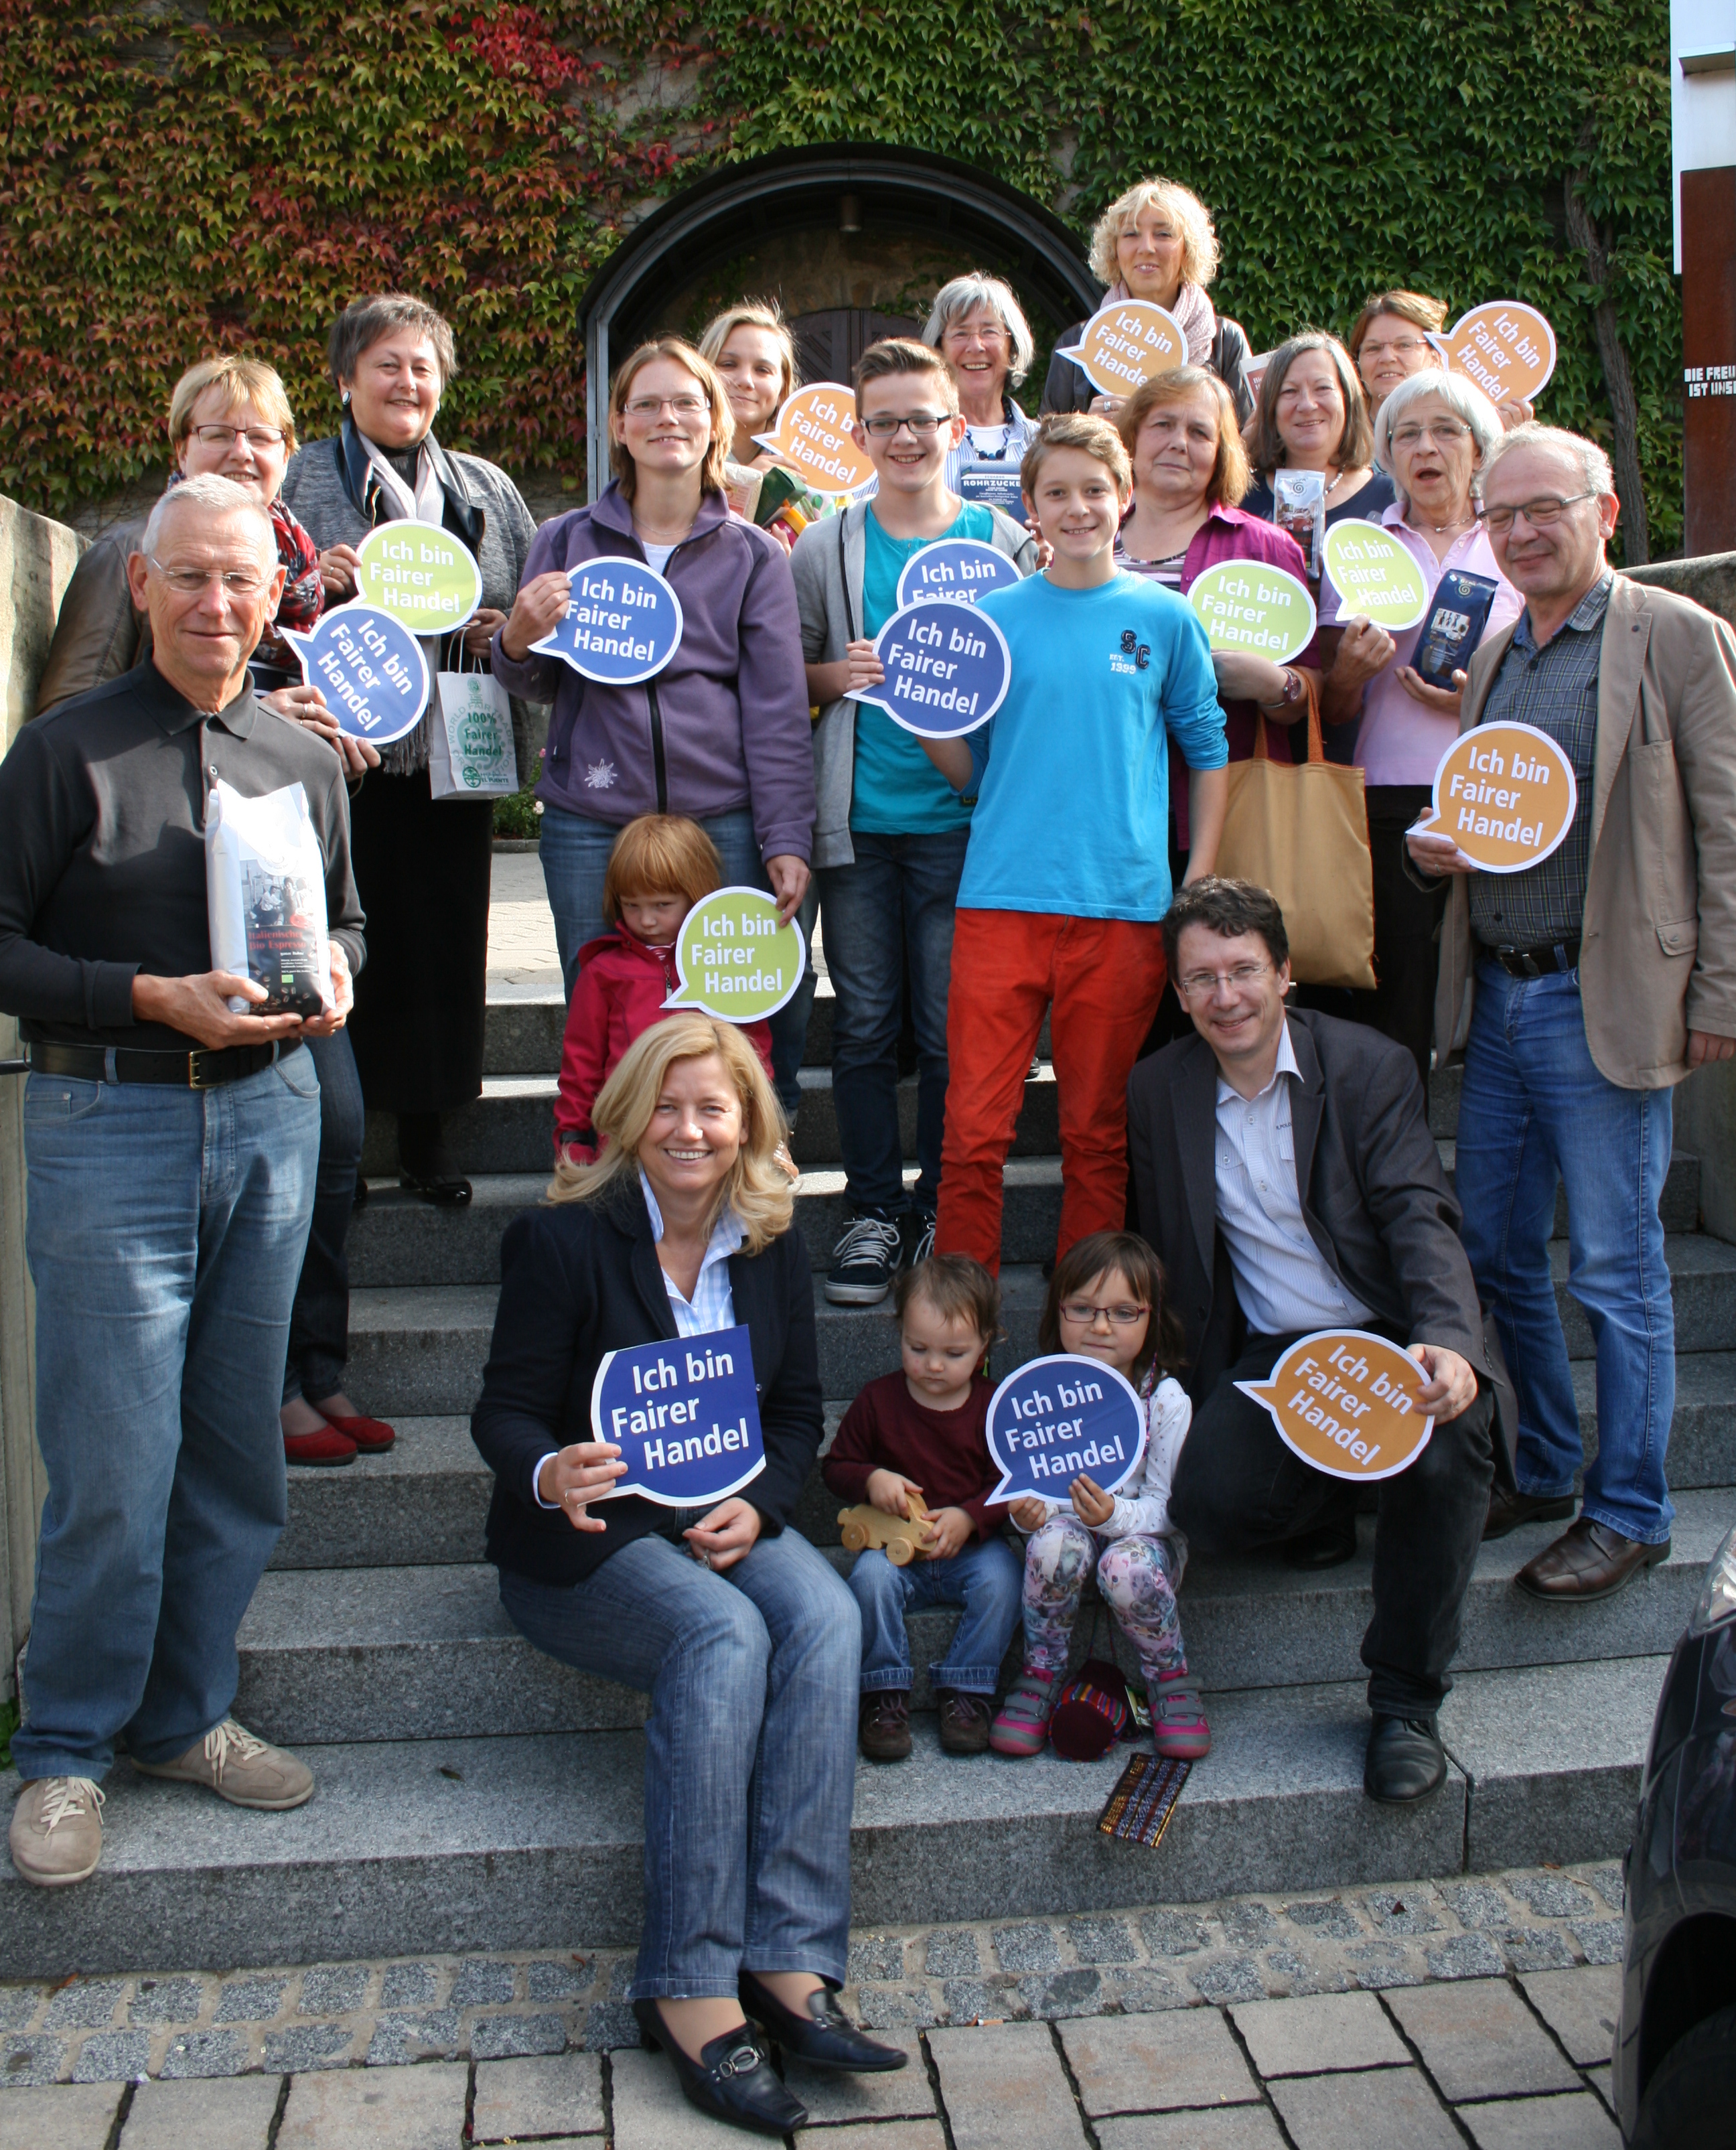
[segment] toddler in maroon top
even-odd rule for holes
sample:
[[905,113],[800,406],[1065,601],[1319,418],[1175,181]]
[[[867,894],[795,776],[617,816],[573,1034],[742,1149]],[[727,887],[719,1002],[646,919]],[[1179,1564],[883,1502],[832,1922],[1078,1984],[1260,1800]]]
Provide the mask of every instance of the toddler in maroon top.
[[[584,946],[566,1022],[556,1113],[555,1148],[578,1164],[595,1162],[597,1140],[590,1117],[597,1094],[624,1053],[643,1032],[669,1014],[665,1002],[679,982],[674,955],[680,928],[693,906],[722,886],[721,863],[710,839],[697,823],[684,816],[647,814],[625,824],[613,845],[605,877],[602,910],[613,930]],[[772,1071],[769,1024],[762,1020],[740,1025],[769,1076]]]
[[853,1402],[821,1466],[829,1491],[848,1503],[869,1502],[890,1516],[910,1517],[909,1495],[919,1492],[931,1517],[926,1547],[903,1568],[873,1547],[859,1554],[848,1581],[860,1611],[863,1633],[860,1738],[865,1756],[890,1762],[910,1754],[909,1697],[913,1677],[905,1617],[909,1611],[939,1605],[961,1606],[963,1612],[945,1660],[929,1668],[939,1703],[941,1745],[950,1753],[984,1752],[1002,1662],[1020,1618],[1022,1562],[1001,1532],[1007,1507],[988,1499],[1000,1476],[988,1456],[985,1428],[992,1385],[981,1369],[999,1330],[999,1286],[983,1267],[966,1255],[935,1255],[899,1276],[894,1300],[901,1333],[901,1370],[871,1382]]

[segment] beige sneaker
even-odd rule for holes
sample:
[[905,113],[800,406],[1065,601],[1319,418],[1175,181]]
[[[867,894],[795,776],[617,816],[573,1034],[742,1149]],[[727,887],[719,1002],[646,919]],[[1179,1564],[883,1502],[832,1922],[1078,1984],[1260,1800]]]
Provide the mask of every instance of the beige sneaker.
[[315,1787],[312,1774],[295,1756],[260,1740],[229,1718],[177,1759],[149,1764],[134,1757],[134,1767],[148,1777],[205,1785],[230,1803],[250,1809],[281,1810],[300,1806],[311,1798]]
[[26,1880],[44,1888],[67,1885],[88,1879],[99,1863],[103,1845],[103,1828],[99,1811],[106,1796],[91,1779],[60,1775],[27,1782],[14,1804],[9,1830],[9,1849],[15,1870]]

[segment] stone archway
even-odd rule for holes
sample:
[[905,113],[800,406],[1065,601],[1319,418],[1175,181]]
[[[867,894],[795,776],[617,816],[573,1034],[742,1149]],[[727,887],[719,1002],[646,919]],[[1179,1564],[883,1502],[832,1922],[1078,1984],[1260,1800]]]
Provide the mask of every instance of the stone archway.
[[1040,202],[951,159],[871,144],[785,151],[724,169],[664,203],[638,227],[598,273],[580,303],[580,325],[586,341],[590,492],[594,499],[607,467],[607,385],[613,359],[649,335],[669,329],[691,335],[717,310],[744,294],[777,296],[796,331],[808,377],[848,379],[848,367],[874,336],[920,328],[936,288],[952,275],[976,267],[1006,276],[1048,344],[1056,331],[1093,310],[1101,296],[1075,235]]

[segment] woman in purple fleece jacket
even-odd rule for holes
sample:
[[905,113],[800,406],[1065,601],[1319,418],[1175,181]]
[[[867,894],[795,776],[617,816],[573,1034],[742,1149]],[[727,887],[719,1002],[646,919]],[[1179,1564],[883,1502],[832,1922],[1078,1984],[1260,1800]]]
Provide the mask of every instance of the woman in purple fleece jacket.
[[[538,797],[543,806],[540,850],[568,996],[583,946],[607,931],[601,897],[609,853],[621,826],[645,812],[683,814],[700,823],[718,848],[727,881],[770,888],[787,921],[806,891],[815,804],[810,725],[796,598],[787,557],[780,543],[728,509],[722,475],[734,421],[725,391],[709,363],[682,339],[666,336],[639,346],[615,373],[610,398],[613,481],[595,503],[545,523],[534,540],[512,612],[492,640],[492,669],[511,694],[554,704]],[[684,623],[682,642],[668,666],[648,683],[623,688],[588,681],[559,659],[530,650],[566,614],[570,568],[603,555],[645,560],[679,596]]]

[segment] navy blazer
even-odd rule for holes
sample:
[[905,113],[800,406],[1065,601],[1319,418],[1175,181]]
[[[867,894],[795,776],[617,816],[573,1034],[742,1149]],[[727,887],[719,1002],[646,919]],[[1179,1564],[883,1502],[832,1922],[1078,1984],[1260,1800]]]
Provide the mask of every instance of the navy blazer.
[[[472,1439],[497,1476],[487,1523],[487,1557],[498,1567],[543,1584],[572,1587],[627,1542],[669,1528],[677,1512],[633,1495],[610,1500],[592,1511],[607,1523],[603,1533],[575,1531],[563,1512],[538,1505],[532,1486],[537,1462],[553,1450],[594,1439],[589,1407],[598,1365],[608,1351],[676,1337],[678,1332],[643,1194],[630,1181],[598,1200],[537,1207],[515,1219],[502,1240],[502,1289],[482,1393],[472,1418]],[[766,1467],[742,1492],[762,1516],[765,1536],[784,1528],[810,1471],[824,1431],[810,1259],[800,1230],[793,1225],[754,1256],[740,1251],[729,1260],[735,1320],[749,1330]]]

